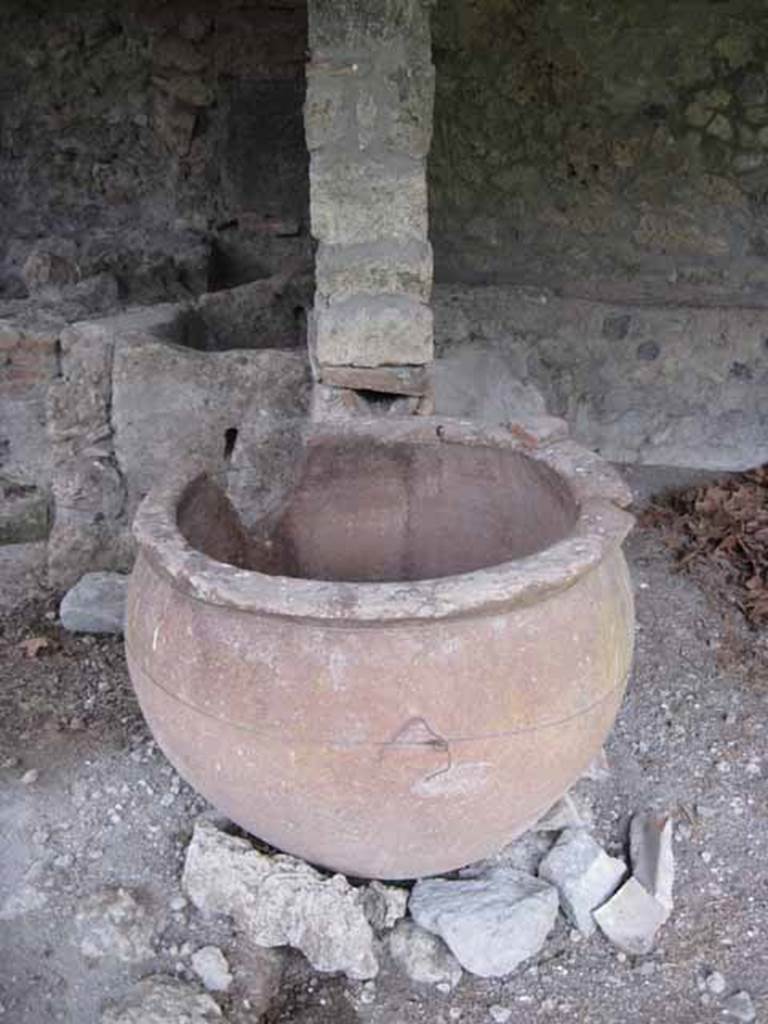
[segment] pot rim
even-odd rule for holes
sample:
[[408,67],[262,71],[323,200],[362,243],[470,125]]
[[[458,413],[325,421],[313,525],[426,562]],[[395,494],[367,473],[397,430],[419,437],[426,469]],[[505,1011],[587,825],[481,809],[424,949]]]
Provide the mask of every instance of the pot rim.
[[274,575],[243,569],[214,559],[191,546],[177,524],[179,500],[193,482],[206,474],[206,466],[194,460],[187,461],[147,494],[136,514],[133,529],[140,551],[177,589],[202,602],[255,614],[350,627],[398,622],[427,622],[468,615],[491,614],[516,606],[527,606],[573,585],[620,546],[635,521],[625,508],[632,500],[631,491],[607,461],[569,439],[565,422],[546,416],[519,419],[500,427],[439,416],[343,420],[306,424],[307,445],[354,440],[384,444],[405,443],[493,447],[516,451],[549,467],[568,487],[577,504],[578,515],[570,534],[542,551],[521,558],[454,575],[411,581],[379,582],[326,581]]

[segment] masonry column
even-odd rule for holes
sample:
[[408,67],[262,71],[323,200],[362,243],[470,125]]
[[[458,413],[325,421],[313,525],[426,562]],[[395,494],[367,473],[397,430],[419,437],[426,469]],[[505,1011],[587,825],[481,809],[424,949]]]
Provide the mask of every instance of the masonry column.
[[309,0],[309,38],[312,58],[307,70],[305,128],[310,157],[312,234],[318,241],[315,302],[310,344],[320,409],[362,409],[365,405],[357,390],[409,398],[397,403],[400,411],[426,411],[429,401],[429,366],[433,357],[433,325],[429,302],[432,280],[432,253],[428,238],[426,158],[431,139],[435,71],[431,62],[428,0]]

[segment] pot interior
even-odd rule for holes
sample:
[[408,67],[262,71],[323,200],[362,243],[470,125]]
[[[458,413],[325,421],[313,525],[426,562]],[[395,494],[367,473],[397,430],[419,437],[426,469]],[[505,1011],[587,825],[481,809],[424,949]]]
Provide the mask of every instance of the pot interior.
[[578,519],[578,506],[567,484],[553,470],[517,451],[481,446],[407,443],[372,445],[368,440],[310,445],[305,451],[302,468],[281,509],[268,529],[246,531],[221,488],[205,477],[190,484],[178,507],[178,526],[189,543],[214,559],[269,574],[328,581],[389,582],[437,578],[462,573],[535,554],[569,535]]

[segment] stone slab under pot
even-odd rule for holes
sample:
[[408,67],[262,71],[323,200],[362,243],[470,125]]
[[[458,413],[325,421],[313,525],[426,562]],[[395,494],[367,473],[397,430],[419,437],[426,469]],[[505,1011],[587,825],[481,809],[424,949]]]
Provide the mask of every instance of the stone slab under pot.
[[626,487],[604,461],[569,440],[562,422],[542,416],[499,429],[443,418],[409,418],[308,425],[281,501],[265,520],[246,530],[221,485],[189,466],[148,495],[134,525],[140,551],[129,589],[126,638],[129,667],[142,709],[161,747],[182,775],[230,818],[265,841],[314,863],[362,877],[405,878],[441,873],[484,858],[522,832],[576,780],[599,750],[622,700],[632,653],[633,602],[621,544],[632,524]]

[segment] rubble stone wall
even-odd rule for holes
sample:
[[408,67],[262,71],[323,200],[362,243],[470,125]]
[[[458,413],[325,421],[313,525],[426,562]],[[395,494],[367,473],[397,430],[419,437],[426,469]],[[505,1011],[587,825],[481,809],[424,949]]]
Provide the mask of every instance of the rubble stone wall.
[[679,0],[592,0],[588,2],[509,0],[443,0],[433,8],[432,31],[436,81],[434,139],[430,154],[430,230],[436,257],[436,280],[468,283],[541,285],[603,300],[766,304],[768,297],[768,7],[759,0]]
[[98,0],[60,0],[52,4],[9,0],[0,13],[0,300],[25,297],[50,285],[67,286],[106,273],[112,276],[121,302],[167,301],[268,276],[311,257],[308,230],[308,163],[302,120],[306,42],[306,4],[300,0],[238,0],[222,3],[211,0],[123,0],[111,5]]
[[759,0],[719,3],[702,0],[595,0],[577,4],[562,0],[443,0],[432,9],[432,48],[437,77],[433,139],[429,157],[430,233],[435,253],[436,341],[443,352],[458,342],[502,353],[542,390],[552,412],[566,416],[576,437],[612,458],[651,463],[733,469],[766,461],[768,453],[768,7]]

